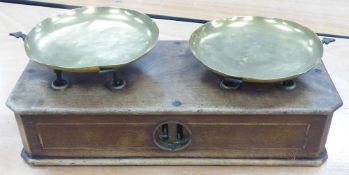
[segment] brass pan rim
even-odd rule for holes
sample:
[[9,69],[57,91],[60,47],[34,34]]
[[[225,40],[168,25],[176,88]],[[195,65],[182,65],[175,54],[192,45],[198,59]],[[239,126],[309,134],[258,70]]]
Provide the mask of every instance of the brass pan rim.
[[154,48],[158,41],[159,35],[159,29],[156,23],[147,15],[141,12],[134,10],[126,8],[119,7],[101,6],[84,6],[86,7],[81,7],[70,10],[63,11],[50,16],[41,21],[33,27],[30,31],[27,36],[34,32],[35,29],[43,23],[48,20],[52,19],[52,18],[57,16],[62,15],[68,12],[85,10],[90,9],[115,9],[122,10],[134,13],[135,14],[141,15],[149,20],[153,24],[154,24],[155,29],[154,33],[156,37],[155,38],[155,42],[151,43],[143,53],[139,55],[135,58],[134,59],[122,64],[121,64],[99,65],[87,67],[77,67],[73,66],[71,67],[67,66],[61,67],[63,66],[58,66],[53,64],[49,64],[43,63],[39,60],[33,56],[28,48],[28,37],[24,38],[24,46],[27,56],[32,60],[37,63],[53,69],[68,72],[96,72],[102,69],[117,68],[124,66],[136,61],[141,58],[148,53]]
[[296,25],[301,27],[307,30],[313,34],[317,39],[318,43],[322,43],[320,39],[317,37],[316,33],[307,27],[293,21],[288,20],[284,19],[267,17],[261,16],[250,16],[246,15],[248,16],[236,16],[223,18],[212,20],[202,25],[195,30],[191,35],[189,41],[189,47],[191,51],[195,58],[211,71],[215,73],[224,77],[231,77],[240,79],[245,82],[258,83],[268,83],[279,82],[287,80],[293,79],[303,74],[308,72],[315,66],[320,62],[323,55],[323,49],[322,44],[320,44],[321,46],[321,56],[314,63],[305,70],[297,73],[291,76],[287,76],[275,78],[267,79],[258,78],[246,76],[240,77],[228,74],[220,70],[216,69],[213,68],[203,62],[203,61],[198,55],[195,48],[194,49],[193,43],[195,36],[197,33],[199,31],[204,27],[213,23],[217,21],[228,20],[235,18],[248,18],[253,17],[251,18],[270,19],[280,21],[282,21]]

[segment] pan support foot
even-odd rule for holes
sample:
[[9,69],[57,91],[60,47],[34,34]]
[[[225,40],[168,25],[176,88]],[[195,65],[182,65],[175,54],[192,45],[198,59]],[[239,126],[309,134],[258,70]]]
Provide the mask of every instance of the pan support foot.
[[238,78],[230,77],[225,77],[221,79],[220,84],[220,88],[226,90],[236,90],[241,86],[242,82],[242,80]]
[[59,91],[67,89],[70,85],[69,81],[64,79],[63,79],[62,75],[62,71],[58,70],[54,70],[54,71],[56,75],[56,79],[51,82],[51,87],[54,91],[55,90]]
[[282,81],[276,84],[276,86],[284,90],[291,91],[289,90],[294,90],[296,87],[296,82],[293,80],[284,80],[286,81]]
[[115,69],[107,69],[99,71],[100,74],[111,73],[112,75],[112,77],[106,80],[105,85],[105,87],[112,91],[119,90],[123,89],[126,85],[126,82],[122,79],[118,78],[117,74],[117,70]]

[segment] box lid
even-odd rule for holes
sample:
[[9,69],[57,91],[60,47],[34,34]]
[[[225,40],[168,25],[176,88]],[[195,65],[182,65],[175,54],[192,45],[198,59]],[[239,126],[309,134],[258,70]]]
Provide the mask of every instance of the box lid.
[[341,106],[342,102],[323,64],[319,63],[316,67],[296,79],[297,89],[290,91],[283,90],[272,84],[255,84],[245,83],[237,90],[224,90],[219,87],[220,77],[210,71],[191,54],[187,41],[159,41],[156,47],[148,54],[139,60],[124,67],[119,70],[118,76],[127,82],[126,87],[119,91],[110,91],[104,87],[104,82],[109,75],[101,75],[97,73],[63,73],[63,77],[72,83],[71,87],[63,91],[55,91],[50,88],[50,82],[56,78],[52,70],[30,61],[8,99],[7,104],[15,113],[22,114],[142,114],[196,115],[215,114],[220,115],[243,114],[329,114]]

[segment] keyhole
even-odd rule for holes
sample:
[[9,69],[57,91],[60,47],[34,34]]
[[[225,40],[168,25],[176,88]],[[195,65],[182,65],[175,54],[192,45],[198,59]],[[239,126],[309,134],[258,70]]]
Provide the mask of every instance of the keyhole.
[[164,150],[169,151],[176,151],[181,150],[185,148],[190,144],[191,138],[191,133],[189,129],[184,125],[178,122],[172,121],[168,122],[165,122],[160,124],[155,128],[153,136],[154,142],[158,147]]

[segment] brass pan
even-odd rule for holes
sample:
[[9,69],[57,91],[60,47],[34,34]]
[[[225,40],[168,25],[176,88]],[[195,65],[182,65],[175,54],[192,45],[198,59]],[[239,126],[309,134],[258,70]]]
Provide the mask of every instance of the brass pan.
[[241,78],[244,82],[275,82],[294,78],[308,71],[318,63],[323,54],[323,45],[317,35],[308,28],[294,22],[281,19],[247,16],[215,20],[207,23],[200,27],[192,34],[189,42],[191,50],[195,57],[210,69],[217,73],[227,77]]
[[158,39],[159,30],[156,24],[146,15],[133,10],[120,8],[102,7],[87,7],[70,10],[57,14],[44,20],[31,30],[25,38],[24,44],[27,55],[34,61],[58,70],[74,72],[92,72],[100,70],[102,68],[112,68],[127,64],[141,57],[153,48]]

